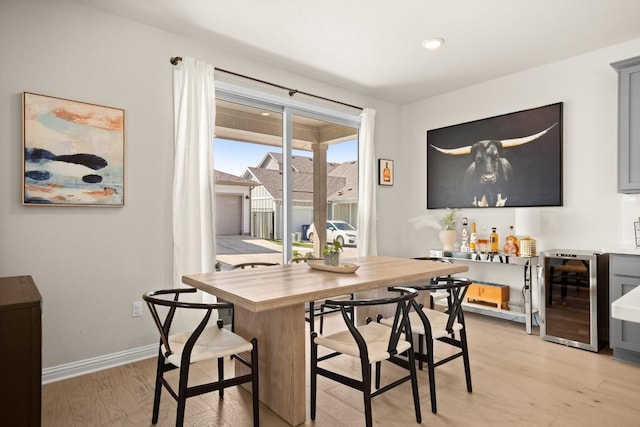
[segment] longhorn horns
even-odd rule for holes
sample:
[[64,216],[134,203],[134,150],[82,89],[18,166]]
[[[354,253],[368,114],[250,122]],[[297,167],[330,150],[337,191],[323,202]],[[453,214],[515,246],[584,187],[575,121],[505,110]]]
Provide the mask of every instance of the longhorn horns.
[[[552,125],[546,129],[536,134],[524,137],[503,140],[499,140],[504,148],[508,148],[518,146],[532,141],[542,136],[557,125],[557,122]],[[467,146],[453,149],[444,149],[431,145],[435,149],[442,153],[450,155],[462,155],[469,154],[471,151],[472,145]]]

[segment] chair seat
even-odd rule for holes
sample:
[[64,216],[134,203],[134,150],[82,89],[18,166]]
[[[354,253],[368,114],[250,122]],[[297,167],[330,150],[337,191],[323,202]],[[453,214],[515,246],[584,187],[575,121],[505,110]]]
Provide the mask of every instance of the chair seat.
[[447,299],[449,297],[449,293],[445,291],[435,291],[430,293],[430,297],[431,297],[434,303],[443,299]]
[[[391,331],[389,327],[373,322],[366,325],[357,327],[358,332],[361,334],[367,345],[369,362],[372,363],[389,359],[390,355],[388,351],[388,347]],[[349,330],[345,330],[328,336],[317,336],[314,341],[317,344],[335,351],[355,357],[359,358],[360,354],[359,349],[353,336]],[[399,340],[396,349],[398,354],[402,353],[411,347],[411,343],[404,340]]]
[[[220,328],[216,325],[206,326],[192,350],[190,363],[194,363],[200,361],[210,359],[214,359],[244,352],[250,352],[253,348],[252,344],[236,334],[224,328]],[[169,344],[173,352],[170,356],[166,360],[176,366],[180,366],[183,348],[192,332],[183,332],[169,336]],[[162,345],[163,354],[166,350]]]
[[[426,308],[423,308],[422,311],[429,321],[433,339],[438,339],[450,335],[451,332],[447,331],[446,326],[450,315],[439,311]],[[413,311],[409,314],[409,318],[412,333],[415,333],[421,335],[425,335],[425,330],[423,322],[418,313]],[[391,326],[393,322],[393,318],[380,319],[380,323],[387,326]],[[452,330],[457,332],[461,330],[463,326],[460,323],[456,322],[452,324]]]

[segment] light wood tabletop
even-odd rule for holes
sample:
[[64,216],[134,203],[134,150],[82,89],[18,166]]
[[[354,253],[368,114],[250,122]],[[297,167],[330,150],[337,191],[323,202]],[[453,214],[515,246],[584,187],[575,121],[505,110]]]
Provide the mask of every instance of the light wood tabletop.
[[[370,256],[344,261],[360,265],[355,273],[345,274],[312,269],[305,263],[199,274],[186,275],[181,279],[184,283],[233,303],[235,307],[235,331],[248,339],[254,338],[258,339],[260,380],[260,399],[292,426],[305,422],[306,415],[305,396],[305,334],[304,303],[340,295],[380,290],[393,286],[422,283],[433,277],[466,272],[468,267],[464,265],[382,256]],[[242,370],[243,366],[236,363],[236,370]]]

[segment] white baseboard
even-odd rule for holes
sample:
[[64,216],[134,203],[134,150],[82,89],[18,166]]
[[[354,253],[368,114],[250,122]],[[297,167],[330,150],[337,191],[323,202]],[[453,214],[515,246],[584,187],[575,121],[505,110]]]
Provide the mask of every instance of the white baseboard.
[[126,364],[145,359],[157,356],[158,348],[157,343],[146,346],[132,349],[65,364],[43,369],[42,374],[42,383],[45,384],[94,372]]

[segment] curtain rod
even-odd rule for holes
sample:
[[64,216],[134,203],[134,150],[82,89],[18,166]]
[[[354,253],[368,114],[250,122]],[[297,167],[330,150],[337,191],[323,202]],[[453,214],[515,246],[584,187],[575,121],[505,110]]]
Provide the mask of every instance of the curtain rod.
[[[361,107],[349,104],[339,101],[320,96],[290,88],[277,84],[258,79],[237,73],[223,69],[215,68],[215,70],[221,72],[243,78],[260,83],[272,86],[280,89],[287,90],[290,97],[292,97],[296,94],[300,94],[319,99],[335,103],[345,106],[360,110],[364,109]],[[176,56],[178,57],[171,57],[169,62],[173,65],[177,65],[181,60],[182,62],[182,57]]]

